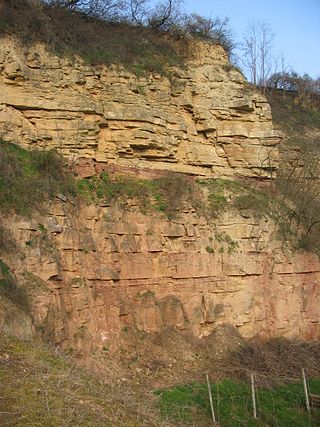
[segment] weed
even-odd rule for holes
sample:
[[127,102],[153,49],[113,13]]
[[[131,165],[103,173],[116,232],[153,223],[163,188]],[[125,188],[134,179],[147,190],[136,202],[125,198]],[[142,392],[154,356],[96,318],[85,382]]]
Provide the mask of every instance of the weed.
[[240,195],[235,197],[233,201],[233,206],[240,211],[250,211],[255,217],[270,216],[272,209],[270,205],[270,199],[268,196],[267,192],[264,192],[256,190],[250,190],[252,191]]
[[214,213],[216,217],[218,213],[225,210],[228,204],[227,198],[223,195],[221,194],[217,194],[211,193],[209,196],[209,201],[211,205],[212,209],[212,210]]
[[212,246],[207,245],[206,248],[205,248],[208,253],[214,253],[214,248],[213,250]]
[[137,86],[137,91],[140,95],[144,95],[146,94],[145,91],[145,87],[140,85]]
[[46,228],[43,224],[39,223],[38,228],[41,233],[41,234],[45,234],[47,233],[47,229]]
[[229,254],[235,252],[238,247],[238,242],[234,241],[228,234],[223,231],[224,232],[218,232],[218,230],[215,234],[215,239],[218,243],[222,243],[222,245],[219,250],[220,253],[224,253],[226,248]]
[[187,179],[179,174],[171,174],[166,177],[149,180],[139,179],[122,176],[111,178],[108,173],[104,172],[98,176],[87,179],[80,180],[77,185],[79,195],[89,202],[93,202],[100,203],[101,201],[110,203],[117,201],[121,204],[126,204],[128,199],[136,199],[142,211],[145,212],[153,210],[165,213],[170,218],[174,217],[184,201],[189,201],[191,204],[196,198],[194,189]]

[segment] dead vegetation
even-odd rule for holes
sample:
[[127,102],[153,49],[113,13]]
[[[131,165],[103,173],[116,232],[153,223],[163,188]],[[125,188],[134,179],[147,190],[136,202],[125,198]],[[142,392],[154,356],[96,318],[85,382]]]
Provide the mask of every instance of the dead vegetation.
[[26,342],[1,334],[0,339],[0,379],[1,383],[0,400],[0,426],[72,426],[103,426],[122,427],[159,426],[163,425],[157,415],[157,411],[153,405],[154,398],[138,389],[132,384],[127,384],[112,377],[112,371],[110,378],[95,377],[84,370],[76,367],[70,358],[59,356],[40,344]]
[[247,380],[249,373],[254,372],[263,384],[263,379],[267,380],[282,381],[297,379],[301,379],[301,369],[304,368],[310,377],[320,378],[320,342],[316,341],[312,342],[306,342],[299,340],[291,340],[279,337],[266,342],[252,341],[247,343],[235,352],[231,352],[225,361],[224,373],[234,379]]
[[276,127],[282,131],[284,138],[279,147],[281,159],[274,186],[287,206],[285,214],[288,226],[296,229],[296,248],[313,251],[318,253],[320,248],[320,179],[320,154],[319,150],[320,132],[320,95],[314,94],[312,103],[302,103],[298,93],[290,92],[273,91],[267,94],[272,110],[272,116]]

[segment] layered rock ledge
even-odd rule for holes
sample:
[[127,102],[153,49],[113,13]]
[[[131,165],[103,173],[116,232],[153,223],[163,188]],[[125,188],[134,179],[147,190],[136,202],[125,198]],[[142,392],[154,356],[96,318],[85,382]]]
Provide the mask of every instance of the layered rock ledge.
[[59,149],[75,163],[84,158],[128,168],[167,170],[205,176],[246,177],[268,178],[277,166],[279,136],[273,129],[269,104],[261,94],[249,87],[242,74],[229,64],[226,54],[221,47],[201,43],[195,47],[195,56],[189,60],[184,69],[175,68],[168,70],[170,78],[155,74],[139,77],[119,67],[113,66],[90,67],[79,59],[61,58],[47,52],[43,46],[23,48],[11,39],[2,39],[0,47],[0,124],[4,138],[31,146],[42,146]]
[[20,244],[20,249],[8,260],[13,269],[32,297],[32,311],[35,325],[45,332],[53,342],[65,349],[73,349],[87,354],[105,347],[115,351],[126,341],[128,330],[141,334],[162,332],[171,327],[200,337],[208,335],[221,325],[228,324],[233,326],[246,338],[257,337],[264,339],[276,336],[305,339],[320,339],[319,309],[320,297],[320,261],[316,255],[304,252],[292,253],[284,243],[276,239],[277,230],[271,220],[226,211],[213,225],[186,208],[176,220],[169,220],[162,214],[142,214],[135,206],[87,206],[77,209],[67,202],[60,201],[51,206],[47,215],[36,217],[32,220],[7,220],[6,226]]

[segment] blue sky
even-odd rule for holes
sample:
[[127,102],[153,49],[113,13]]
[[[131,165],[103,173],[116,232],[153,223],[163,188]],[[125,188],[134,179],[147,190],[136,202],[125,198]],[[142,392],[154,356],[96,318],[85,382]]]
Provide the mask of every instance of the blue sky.
[[239,41],[246,29],[247,25],[250,20],[259,21],[265,21],[270,24],[274,34],[274,45],[275,55],[281,55],[282,51],[289,67],[301,74],[307,73],[314,78],[320,77],[320,0],[224,0],[220,1],[200,0],[184,0],[184,8],[188,13],[195,12],[208,17],[213,16],[228,17],[236,40]]

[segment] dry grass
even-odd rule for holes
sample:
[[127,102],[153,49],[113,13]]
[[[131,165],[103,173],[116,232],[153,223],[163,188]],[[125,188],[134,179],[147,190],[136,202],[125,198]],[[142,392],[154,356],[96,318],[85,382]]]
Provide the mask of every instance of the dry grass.
[[161,426],[152,398],[125,384],[112,378],[103,380],[100,374],[99,379],[82,369],[76,368],[69,358],[56,355],[46,347],[38,344],[25,342],[5,335],[0,335],[0,426],[30,426],[34,427],[65,426],[104,426],[120,427]]

